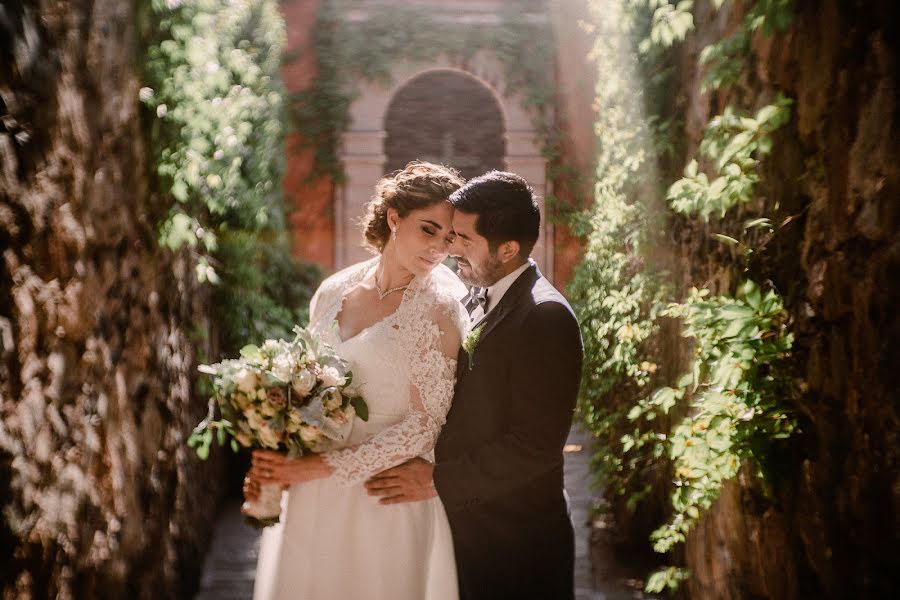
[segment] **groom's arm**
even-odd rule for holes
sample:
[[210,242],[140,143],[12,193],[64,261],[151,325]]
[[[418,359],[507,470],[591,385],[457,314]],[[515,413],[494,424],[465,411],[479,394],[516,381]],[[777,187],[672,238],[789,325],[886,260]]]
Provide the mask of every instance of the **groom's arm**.
[[569,432],[579,386],[583,350],[577,321],[565,305],[555,302],[547,302],[535,306],[523,322],[521,343],[509,350],[516,353],[509,380],[512,403],[509,409],[507,430],[502,436],[490,443],[448,460],[443,459],[435,466],[434,479],[439,494],[448,510],[489,501],[508,494],[543,475],[561,464],[563,448]]
[[365,484],[369,492],[386,504],[421,500],[434,496],[432,477],[443,502],[450,510],[502,496],[535,479],[560,464],[563,447],[567,438],[579,387],[582,358],[582,344],[577,322],[569,310],[561,303],[547,302],[536,306],[520,328],[527,334],[513,350],[516,354],[509,384],[514,406],[510,410],[508,431],[495,441],[450,460],[442,460],[436,465],[417,458],[376,475]]
[[435,497],[437,493],[433,481],[433,463],[417,457],[377,474],[364,483],[369,495],[379,497],[380,504],[393,504],[425,500]]

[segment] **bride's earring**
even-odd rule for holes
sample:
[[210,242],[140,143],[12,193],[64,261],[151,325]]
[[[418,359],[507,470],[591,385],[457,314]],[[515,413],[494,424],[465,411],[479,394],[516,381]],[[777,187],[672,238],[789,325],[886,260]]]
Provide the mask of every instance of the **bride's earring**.
[[392,228],[391,231],[392,231],[391,235],[391,239],[394,241],[396,241],[397,237],[397,232],[396,228]]

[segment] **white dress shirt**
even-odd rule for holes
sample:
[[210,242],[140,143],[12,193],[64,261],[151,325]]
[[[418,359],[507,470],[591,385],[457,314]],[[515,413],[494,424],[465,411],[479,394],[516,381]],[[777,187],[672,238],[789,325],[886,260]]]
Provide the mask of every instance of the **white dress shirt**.
[[478,322],[492,310],[499,302],[518,277],[534,263],[530,257],[525,263],[496,282],[496,283],[486,289],[486,304],[484,312],[480,306],[475,308],[470,316],[470,323],[473,324]]

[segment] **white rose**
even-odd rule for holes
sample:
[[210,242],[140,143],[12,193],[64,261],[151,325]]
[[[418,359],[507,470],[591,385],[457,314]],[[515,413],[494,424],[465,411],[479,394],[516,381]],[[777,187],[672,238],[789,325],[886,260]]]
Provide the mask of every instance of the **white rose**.
[[280,350],[280,346],[278,341],[271,339],[265,341],[261,349],[265,353],[269,355],[274,355]]
[[320,432],[319,428],[311,425],[302,425],[300,428],[300,437],[303,442],[309,445],[311,445],[317,442],[319,438]]
[[340,374],[340,372],[334,367],[328,366],[323,369],[320,377],[324,385],[328,387],[335,387],[344,385],[346,378]]
[[293,390],[301,397],[306,397],[315,385],[316,379],[312,372],[307,369],[303,369],[297,374],[292,383]]
[[255,409],[251,407],[252,408],[247,409],[244,415],[247,421],[247,423],[252,430],[257,431],[261,428],[263,421],[262,417],[259,415]]
[[290,381],[293,368],[293,362],[289,356],[282,355],[276,357],[273,361],[273,363],[271,371],[274,376],[285,382]]
[[258,384],[258,379],[254,372],[247,369],[241,369],[234,375],[234,380],[239,390],[252,396],[256,395],[256,388]]
[[273,449],[277,449],[279,444],[279,438],[277,434],[268,427],[268,423],[263,425],[259,432],[259,441],[265,446]]

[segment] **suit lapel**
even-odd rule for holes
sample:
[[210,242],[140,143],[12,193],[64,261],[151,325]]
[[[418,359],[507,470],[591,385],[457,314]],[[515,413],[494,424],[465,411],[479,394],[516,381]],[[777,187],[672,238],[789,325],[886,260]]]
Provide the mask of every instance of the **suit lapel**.
[[497,306],[475,324],[472,329],[483,327],[480,336],[481,340],[486,336],[528,295],[534,284],[541,276],[536,264],[532,264],[516,279],[503,296]]

